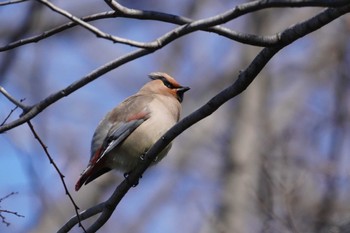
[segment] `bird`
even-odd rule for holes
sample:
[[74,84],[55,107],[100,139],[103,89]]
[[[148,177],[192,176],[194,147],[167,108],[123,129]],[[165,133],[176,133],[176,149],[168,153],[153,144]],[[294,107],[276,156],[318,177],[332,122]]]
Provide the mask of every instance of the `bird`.
[[[127,174],[135,168],[144,154],[174,125],[179,121],[184,93],[190,89],[189,87],[181,86],[174,78],[167,74],[162,72],[154,72],[148,75],[151,80],[144,85],[137,93],[129,97],[122,102],[108,113],[99,123],[93,135],[91,143],[91,153],[89,162],[86,169],[82,173],[75,186],[77,192],[83,184],[87,184],[104,174],[114,169],[121,171]],[[172,145],[171,143],[159,153],[156,160],[151,164],[154,165],[164,158],[169,151]]]

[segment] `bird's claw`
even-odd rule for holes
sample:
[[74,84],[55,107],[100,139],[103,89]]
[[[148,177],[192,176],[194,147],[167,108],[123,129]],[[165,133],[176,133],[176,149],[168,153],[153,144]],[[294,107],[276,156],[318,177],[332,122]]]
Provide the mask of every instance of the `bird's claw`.
[[144,161],[145,159],[145,153],[141,154],[139,158],[140,158],[141,161]]
[[129,179],[130,173],[131,172],[127,172],[125,173],[124,174],[124,178],[125,178],[127,183],[133,187],[136,187],[139,183],[139,179],[143,178],[142,177],[142,174],[137,181],[133,183],[131,183]]

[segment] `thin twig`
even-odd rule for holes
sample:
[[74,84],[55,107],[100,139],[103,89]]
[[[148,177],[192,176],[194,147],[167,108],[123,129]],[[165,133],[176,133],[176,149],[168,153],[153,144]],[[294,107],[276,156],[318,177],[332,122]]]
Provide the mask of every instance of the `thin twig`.
[[[19,106],[16,106],[12,109],[11,109],[9,114],[8,114],[0,125],[1,126],[5,124],[6,122],[15,111],[18,107]],[[26,99],[24,98],[19,101],[22,102]]]
[[10,113],[8,114],[0,125],[1,126],[3,126],[10,117],[14,111],[19,107],[17,106],[14,107],[16,108],[11,109]]
[[35,138],[39,143],[44,151],[46,155],[49,160],[50,164],[52,164],[56,171],[58,173],[65,190],[65,193],[69,198],[74,207],[75,212],[77,217],[78,217],[78,221],[79,227],[81,227],[85,233],[87,232],[82,224],[79,213],[78,212],[79,208],[75,202],[73,198],[68,190],[67,186],[64,179],[65,176],[62,173],[55,162],[52,158],[48,151],[48,149],[46,145],[43,142],[35,130],[31,122],[29,120],[27,123],[29,127]]
[[136,47],[143,48],[147,48],[147,44],[145,43],[135,41],[111,35],[102,31],[96,27],[88,23],[73,15],[67,11],[62,9],[50,2],[46,0],[37,0],[48,7],[52,10],[66,17],[84,28],[95,34],[97,37],[106,39],[112,41],[113,43],[117,43],[129,45]]
[[25,111],[29,109],[30,109],[30,107],[23,104],[21,100],[19,101],[17,100],[13,97],[1,86],[0,87],[0,93],[1,93],[11,102],[15,105],[19,107],[23,110]]
[[[5,216],[2,215],[2,213],[6,213],[14,215],[18,217],[22,217],[23,218],[24,216],[18,213],[18,212],[6,210],[0,209],[0,217],[2,221],[2,223],[6,225],[7,226],[11,225],[10,224],[10,222],[6,221],[6,220]],[[0,199],[0,203],[4,200],[8,198],[13,195],[18,194],[18,192],[11,192],[11,193],[1,198]]]
[[8,5],[15,4],[28,1],[29,0],[9,0],[11,1],[4,2],[0,2],[0,7],[3,6]]
[[18,192],[12,192],[7,195],[1,198],[0,199],[0,203],[4,200],[8,198],[13,195],[18,194]]
[[[42,33],[42,34],[37,35],[23,39],[16,41],[15,41],[4,46],[0,47],[0,52],[9,50],[23,45],[31,43],[35,43],[39,41],[54,35],[58,33],[78,25],[78,23],[72,21],[67,23],[51,29]],[[106,11],[108,12],[103,12],[83,17],[80,19],[87,22],[96,20],[115,17],[115,12],[113,11]]]
[[0,217],[2,221],[2,223],[6,225],[7,226],[11,225],[10,224],[10,222],[6,221],[5,215],[4,217],[2,214],[2,213],[6,213],[14,215],[18,217],[20,217],[24,218],[25,217],[17,212],[8,210],[4,210],[0,209]]

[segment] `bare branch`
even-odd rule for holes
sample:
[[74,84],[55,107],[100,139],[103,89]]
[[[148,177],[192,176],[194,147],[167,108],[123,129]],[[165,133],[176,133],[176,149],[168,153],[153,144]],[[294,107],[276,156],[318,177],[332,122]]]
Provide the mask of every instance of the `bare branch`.
[[[102,212],[105,205],[105,202],[103,202],[101,203],[79,213],[79,214],[81,221],[82,221]],[[78,215],[74,216],[57,231],[57,233],[64,233],[68,232],[78,223],[77,220],[77,216]]]
[[[92,21],[100,19],[120,17],[128,18],[132,18],[142,20],[154,20],[181,25],[187,24],[193,22],[191,19],[181,16],[152,11],[143,11],[137,10],[129,9],[125,12],[118,12],[118,14],[114,11],[103,12],[83,17],[80,19],[86,22]],[[272,36],[261,36],[250,34],[240,33],[225,27],[221,26],[215,26],[208,29],[203,29],[203,31],[212,32],[232,40],[243,43],[256,46],[267,47],[274,45],[278,42],[278,38],[276,35]],[[31,43],[35,43],[58,33],[78,25],[78,23],[72,21],[54,28],[44,32],[42,34],[15,41],[4,46],[0,47],[0,52],[5,51],[27,44]]]
[[5,2],[1,2],[0,4],[0,8],[2,6],[14,4],[20,3],[28,1],[29,0],[12,0]]
[[[246,89],[260,71],[265,65],[281,48],[265,48],[254,60],[248,68],[240,74],[239,79],[232,85],[212,98],[209,102],[183,119],[173,127],[146,153],[145,158],[131,174],[117,187],[112,195],[108,200],[93,207],[87,210],[91,214],[87,214],[83,217],[84,212],[80,213],[80,218],[83,220],[91,216],[101,212],[102,213],[98,219],[87,230],[88,233],[97,231],[109,218],[121,200],[133,185],[137,183],[139,179],[155,158],[158,153],[163,149],[176,137],[191,126],[208,116],[215,111],[226,102]],[[58,232],[59,233],[68,232],[77,222],[77,215],[68,221]]]
[[[191,19],[181,16],[152,11],[144,11],[128,9],[127,12],[118,12],[113,11],[103,12],[92,15],[87,16],[80,18],[82,20],[86,22],[102,19],[119,17],[139,19],[140,20],[154,20],[181,25],[187,24],[193,22]],[[232,40],[243,43],[256,46],[267,47],[274,45],[278,42],[278,38],[276,35],[272,36],[261,36],[250,34],[240,33],[225,27],[221,26],[215,26],[208,29],[203,29],[203,31],[212,32]],[[72,21],[67,23],[46,31],[41,34],[15,41],[4,46],[0,47],[0,52],[6,51],[23,45],[31,43],[35,43],[58,33],[73,27],[79,25],[77,22]]]
[[[78,25],[76,22],[72,21],[44,32],[42,34],[15,41],[7,45],[0,47],[0,52],[9,50],[23,45],[31,43],[35,43],[41,40],[49,37],[63,31]],[[109,11],[107,12],[103,12],[83,17],[80,19],[87,22],[96,20],[115,17],[115,12],[113,11]]]
[[[88,233],[97,231],[109,218],[120,201],[132,186],[137,183],[139,179],[158,154],[174,139],[184,131],[196,123],[210,115],[226,102],[243,92],[249,86],[259,73],[275,54],[279,52],[283,48],[298,39],[316,30],[334,20],[344,14],[350,11],[350,4],[344,7],[336,9],[332,8],[326,10],[314,17],[285,30],[281,35],[281,40],[283,44],[274,47],[264,48],[244,71],[240,73],[237,80],[230,86],[215,96],[207,103],[180,121],[173,127],[159,140],[152,147],[146,154],[135,170],[131,172],[127,179],[122,182],[115,190],[111,197],[105,202],[99,204],[81,213],[80,218],[85,219],[98,213],[102,212],[98,219],[87,229]],[[68,221],[58,232],[60,233],[67,232],[79,221],[76,215]]]
[[[18,217],[23,217],[21,218],[25,217],[17,212],[13,211],[12,211],[1,209],[0,210],[0,216],[2,223],[6,225],[7,226],[11,225],[9,224],[11,223],[7,221],[5,217],[4,215],[3,217],[3,213],[6,213],[14,215]],[[13,195],[18,194],[18,192],[11,192],[11,193],[1,198],[0,199],[0,203],[6,199]]]
[[11,193],[1,198],[0,199],[0,203],[4,200],[8,198],[13,195],[18,194],[18,192],[11,192]]
[[37,104],[31,107],[29,111],[25,112],[20,118],[11,122],[0,127],[0,133],[4,132],[28,121],[33,118],[42,111],[57,101],[66,96],[70,94],[94,80],[106,73],[128,62],[153,52],[148,50],[140,49],[120,57],[115,60],[108,63],[93,71],[81,79],[73,83],[67,87],[49,96]]
[[[267,8],[278,7],[342,7],[350,3],[346,0],[257,0],[239,5],[242,10],[248,10],[247,13]],[[153,11],[142,11],[125,7],[116,1],[114,0],[104,0],[112,9],[119,13],[127,14],[128,15],[141,16],[140,12],[141,13],[145,13],[147,14]]]
[[71,14],[69,12],[62,9],[50,2],[46,0],[36,0],[42,3],[48,7],[52,10],[66,17],[79,25],[95,34],[97,37],[106,39],[112,41],[113,43],[117,43],[129,45],[136,47],[143,48],[148,48],[147,44],[115,36],[106,33],[102,31],[96,27],[90,24]]
[[31,107],[23,105],[22,102],[24,99],[19,101],[17,100],[13,97],[1,86],[0,87],[0,93],[1,93],[11,102],[18,107],[19,107],[23,110],[27,110]]
[[[340,6],[346,6],[349,2],[342,0],[335,2],[328,0],[319,1],[315,0],[304,1],[302,0],[292,0],[288,1],[282,0],[277,0],[269,1],[264,0],[260,1],[254,1],[239,5],[221,14],[200,20],[192,21],[183,17],[180,19],[188,21],[181,23],[185,26],[181,26],[169,32],[168,33],[152,42],[142,44],[144,48],[150,48],[157,49],[160,45],[160,43],[168,43],[166,39],[171,39],[171,35],[182,36],[198,30],[210,31],[216,26],[228,22],[248,13],[268,8],[279,7],[294,7],[317,6],[327,6],[334,7],[335,5]],[[241,42],[246,42],[267,46],[275,46],[280,43],[278,35],[271,37],[254,36],[245,34],[241,34],[228,29],[221,31],[231,39],[235,38]],[[150,11],[141,11],[127,8],[113,0],[104,0],[108,5],[117,12],[125,17],[136,18],[144,18],[147,13],[148,16],[153,15],[159,15],[158,13]],[[164,14],[159,16],[164,17]],[[253,38],[251,40],[247,38]],[[173,22],[172,18],[171,22]]]
[[[181,25],[187,24],[192,22],[194,20],[181,16],[152,11],[145,11],[127,8],[114,1],[106,0],[107,4],[116,11],[103,12],[83,17],[80,20],[87,22],[105,18],[123,17],[144,20],[154,20]],[[276,45],[279,41],[277,35],[263,36],[241,33],[222,26],[214,26],[214,27],[202,29],[205,31],[212,32],[238,42],[256,46],[267,47]],[[81,24],[76,21],[72,21],[47,31],[39,35],[34,36],[16,41],[4,46],[0,47],[0,52],[8,50],[30,43],[34,43],[70,28]],[[272,6],[261,7],[260,10],[268,7],[303,7],[307,6],[330,7],[342,6],[348,4],[347,0],[319,1],[270,1],[276,5]],[[141,44],[141,47],[147,47],[147,45]]]
[[0,87],[0,93],[1,93],[11,102],[16,106],[13,110],[12,108],[10,112],[4,120],[0,125],[0,127],[3,126],[10,117],[12,114],[18,107],[22,109],[23,111],[24,112],[30,109],[30,107],[23,104],[21,103],[26,99],[24,98],[19,101],[17,100],[12,96],[1,86]]
[[[146,20],[154,20],[181,25],[192,23],[195,20],[182,16],[168,14],[160,12],[152,11],[146,11],[128,8],[123,6],[117,2],[109,0],[104,1],[114,10],[115,10],[119,17],[131,18],[135,19]],[[269,47],[275,45],[279,41],[277,35],[271,36],[261,36],[250,34],[240,33],[225,27],[219,25],[208,28],[201,29],[204,31],[212,32],[232,40],[243,43],[251,45],[265,47]]]
[[48,149],[46,145],[43,142],[35,130],[33,126],[30,121],[27,121],[28,125],[35,138],[35,140],[36,138],[44,151],[46,155],[49,160],[50,164],[52,164],[56,171],[58,173],[65,190],[65,193],[69,198],[74,207],[74,208],[76,215],[78,218],[79,227],[81,227],[82,228],[85,233],[86,231],[84,227],[81,222],[78,212],[79,208],[75,202],[73,198],[68,190],[67,186],[65,182],[64,177],[65,177],[60,170],[57,165],[52,158],[48,151]]
[[10,224],[2,214],[2,213],[6,213],[14,215],[18,217],[20,217],[24,218],[24,216],[18,213],[18,212],[6,210],[0,210],[0,218],[2,219],[2,223],[6,224],[6,226],[9,226]]
[[[195,21],[185,26],[181,26],[163,35],[153,42],[157,46],[152,49],[140,49],[125,55],[104,65],[66,88],[49,96],[39,103],[35,105],[20,118],[12,122],[0,127],[0,133],[20,125],[34,117],[43,110],[61,98],[70,94],[71,93],[102,75],[128,62],[151,53],[163,47],[169,43],[191,32],[205,28],[211,27],[217,24],[221,24],[247,13],[259,9],[261,9],[265,6],[259,1],[260,5],[255,2],[240,5],[231,10],[219,15],[205,19]],[[287,30],[278,35],[279,41],[276,46],[284,45],[290,43],[291,40],[287,36],[282,36]],[[338,10],[344,14],[349,11],[349,4],[341,8],[336,8],[333,10]],[[276,6],[276,2],[282,3],[279,1],[271,1],[275,4],[270,3],[266,5]],[[329,22],[327,18],[322,18],[322,20]],[[314,23],[318,26],[317,22]],[[319,29],[317,28],[313,30]]]
[[[10,113],[8,114],[0,125],[1,126],[5,124],[6,122],[18,107],[19,106],[15,106],[15,108],[11,109]],[[20,102],[23,102],[25,99],[26,98],[22,99],[21,98]]]
[[[280,43],[278,34],[270,36],[262,36],[250,34],[240,33],[222,26],[217,26],[227,22],[245,14],[268,8],[279,7],[334,7],[344,6],[350,3],[346,0],[338,0],[334,1],[330,0],[307,0],[309,1],[301,0],[291,0],[287,1],[283,0],[259,0],[239,5],[225,13],[209,18],[203,20],[208,21],[212,21],[212,27],[201,25],[202,28],[196,29],[211,32],[217,33],[217,34],[239,42],[255,46],[268,47],[277,45]],[[194,21],[186,17],[167,14],[161,12],[149,11],[144,11],[125,7],[114,0],[104,0],[111,8],[117,12],[119,17],[122,17],[138,19],[155,20],[182,25],[189,24],[185,27],[191,27],[191,25]],[[156,46],[154,41],[144,45],[144,48]],[[200,20],[196,20],[197,23],[201,24]],[[222,17],[221,22],[217,19]]]
[[17,108],[19,107],[17,106],[14,107],[16,108],[11,109],[10,113],[8,114],[0,125],[1,126],[5,124],[6,122]]

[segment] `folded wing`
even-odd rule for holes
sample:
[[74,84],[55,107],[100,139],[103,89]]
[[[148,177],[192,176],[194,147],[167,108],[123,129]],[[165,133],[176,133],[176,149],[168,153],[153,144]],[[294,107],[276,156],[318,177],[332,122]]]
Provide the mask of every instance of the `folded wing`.
[[137,128],[150,117],[148,115],[146,112],[145,114],[137,114],[137,117],[129,118],[129,121],[120,123],[115,127],[111,127],[111,128],[104,140],[101,146],[97,149],[95,153],[91,158],[88,167],[84,170],[75,186],[75,190],[78,191],[83,184],[87,184],[103,174],[111,170],[111,168],[105,166],[105,162],[108,158],[108,153],[112,150],[117,147]]

